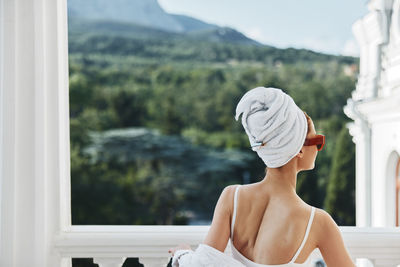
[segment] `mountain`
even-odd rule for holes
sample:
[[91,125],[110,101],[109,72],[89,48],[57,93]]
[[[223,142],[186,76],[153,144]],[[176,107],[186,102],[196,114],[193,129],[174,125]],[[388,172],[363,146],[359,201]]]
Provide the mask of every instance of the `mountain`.
[[163,31],[163,30],[135,24],[123,22],[109,21],[99,21],[74,18],[70,18],[68,22],[69,36],[71,38],[78,36],[88,35],[93,36],[93,35],[129,37],[129,38],[145,40],[161,40],[202,41],[220,43],[225,43],[251,45],[260,45],[259,43],[230,28],[214,27],[204,30],[194,30],[196,27],[192,27],[193,30],[188,33],[179,33]]
[[156,0],[68,0],[68,19],[70,33],[103,34],[118,36],[152,39],[157,38],[186,38],[205,41],[216,42],[226,42],[238,44],[242,44],[261,45],[237,31],[233,29],[210,24],[188,16],[172,14],[166,13],[161,7]]
[[212,42],[225,42],[229,43],[242,44],[261,45],[261,44],[253,40],[246,37],[246,36],[239,32],[235,30],[228,27],[220,27],[215,29],[203,30],[194,32],[190,32],[188,35],[193,37],[197,39]]
[[209,24],[197,19],[188,16],[182,15],[177,15],[171,14],[171,15],[183,28],[185,32],[199,31],[204,30],[214,30],[219,28],[217,25]]
[[[136,45],[140,46],[148,54],[154,56],[171,52],[171,47],[185,47],[187,51],[201,48],[204,53],[201,58],[212,58],[227,57],[233,53],[237,53],[249,59],[265,58],[265,53],[274,54],[277,60],[285,62],[294,60],[296,58],[306,59],[317,58],[330,58],[329,56],[300,49],[278,49],[258,43],[235,30],[227,27],[221,27],[187,16],[166,13],[156,0],[68,0],[68,20],[69,38],[71,51],[89,51],[93,49],[99,52],[111,52],[110,48],[117,49],[114,53],[129,53],[133,51],[137,52]],[[248,51],[244,48],[227,48],[226,56],[221,54],[217,45],[232,45],[230,44],[250,45],[258,47]],[[214,43],[213,52],[208,51],[211,47],[203,46],[203,42]],[[175,52],[179,54],[179,58],[188,58],[178,48]],[[100,46],[97,42],[100,42],[104,47]],[[345,59],[351,62],[354,59]]]
[[90,20],[115,21],[128,23],[132,23],[174,32],[183,32],[185,28],[180,22],[171,15],[165,12],[160,6],[156,0],[75,0],[68,0],[68,16],[71,18],[80,18]]
[[84,35],[99,35],[114,36],[129,37],[137,39],[154,39],[175,38],[183,35],[179,33],[165,31],[160,29],[126,22],[113,21],[105,20],[95,20],[76,18],[68,18],[68,26],[69,36]]
[[171,32],[175,32],[179,33],[186,32],[217,29],[218,26],[206,23],[200,20],[188,16],[171,14],[165,12],[158,3],[157,0],[94,0],[68,0],[68,17],[74,19],[78,18],[95,21],[110,21],[134,24],[163,30]]

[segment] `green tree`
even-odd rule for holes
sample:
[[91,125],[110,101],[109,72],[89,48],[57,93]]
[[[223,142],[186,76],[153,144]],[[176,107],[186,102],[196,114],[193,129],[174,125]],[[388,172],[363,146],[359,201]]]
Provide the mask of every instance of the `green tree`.
[[69,82],[69,87],[70,109],[70,114],[71,118],[75,117],[84,110],[86,104],[90,102],[93,94],[93,86],[89,83],[87,78],[84,74],[80,73],[74,73],[70,75]]
[[128,91],[124,90],[119,92],[113,97],[112,102],[112,107],[115,111],[118,120],[118,127],[143,126],[147,118],[147,110],[145,106],[145,99],[146,95],[140,91],[136,92]]
[[347,128],[343,127],[337,138],[337,144],[335,153],[333,158],[331,174],[328,184],[327,195],[325,201],[325,208],[332,216],[335,221],[340,225],[355,225],[355,146],[351,139]]
[[318,186],[318,173],[317,169],[315,169],[310,171],[304,172],[300,172],[298,176],[298,181],[296,186],[296,190],[300,197],[307,203],[313,206],[320,207],[321,207],[321,199]]

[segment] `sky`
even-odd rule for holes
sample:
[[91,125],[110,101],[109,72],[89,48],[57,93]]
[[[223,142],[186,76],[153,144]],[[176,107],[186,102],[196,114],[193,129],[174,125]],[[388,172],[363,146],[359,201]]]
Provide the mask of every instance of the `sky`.
[[359,47],[352,34],[352,27],[353,23],[368,13],[367,0],[246,0],[157,0],[162,8],[169,13],[187,15],[212,24],[234,28],[247,36],[264,44],[282,48],[292,47],[308,49],[329,54],[359,56]]

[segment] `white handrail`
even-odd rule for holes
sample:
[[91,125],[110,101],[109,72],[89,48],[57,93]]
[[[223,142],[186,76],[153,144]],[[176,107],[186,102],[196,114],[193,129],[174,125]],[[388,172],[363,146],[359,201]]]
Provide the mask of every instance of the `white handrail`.
[[[89,225],[87,226],[72,226],[66,231],[56,236],[54,247],[59,254],[63,257],[76,258],[115,259],[115,265],[106,265],[109,266],[121,266],[117,264],[119,259],[130,257],[138,257],[145,266],[166,266],[169,257],[168,248],[173,247],[180,243],[187,243],[195,247],[202,242],[208,230],[209,226],[101,226]],[[400,264],[400,228],[352,227],[344,227],[339,227],[341,231],[346,246],[353,259],[368,259],[377,267],[390,266],[394,267]]]

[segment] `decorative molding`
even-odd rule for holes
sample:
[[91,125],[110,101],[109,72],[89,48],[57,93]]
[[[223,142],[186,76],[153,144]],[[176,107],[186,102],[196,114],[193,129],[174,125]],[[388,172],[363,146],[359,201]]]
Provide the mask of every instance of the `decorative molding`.
[[370,13],[355,22],[352,27],[353,33],[360,47],[360,72],[355,90],[352,94],[353,100],[359,100],[369,98],[373,98],[377,96],[378,89],[378,85],[380,81],[381,65],[381,45],[388,42],[388,21],[386,11],[372,10]]
[[353,123],[349,123],[346,125],[349,131],[349,134],[353,137],[352,139],[353,143],[357,144],[361,144],[365,139],[365,134],[362,128],[359,124]]
[[365,132],[371,128],[371,126],[367,116],[359,111],[358,106],[362,103],[366,102],[365,100],[353,101],[353,99],[348,99],[347,102],[346,106],[344,106],[343,110],[346,116],[350,118],[354,121],[354,125],[349,124],[349,127],[353,127],[357,126],[358,127],[364,132]]
[[363,21],[364,20],[360,19],[353,24],[352,28],[353,34],[355,37],[355,38],[360,46],[366,45],[368,42],[365,30],[364,29]]
[[394,41],[395,44],[400,44],[400,0],[394,0],[393,7],[393,12],[391,22],[391,36],[393,37],[391,41]]
[[357,104],[357,110],[366,117],[371,124],[379,122],[388,121],[388,120],[393,121],[400,120],[400,90],[397,94],[393,94],[392,96],[384,98],[379,98],[369,101],[361,102]]
[[379,45],[387,42],[388,41],[387,30],[387,21],[386,16],[383,12],[379,11],[372,11],[369,13],[362,19],[368,44],[373,45]]
[[379,10],[386,11],[392,9],[393,4],[393,0],[371,0],[368,4],[368,9],[371,10]]

